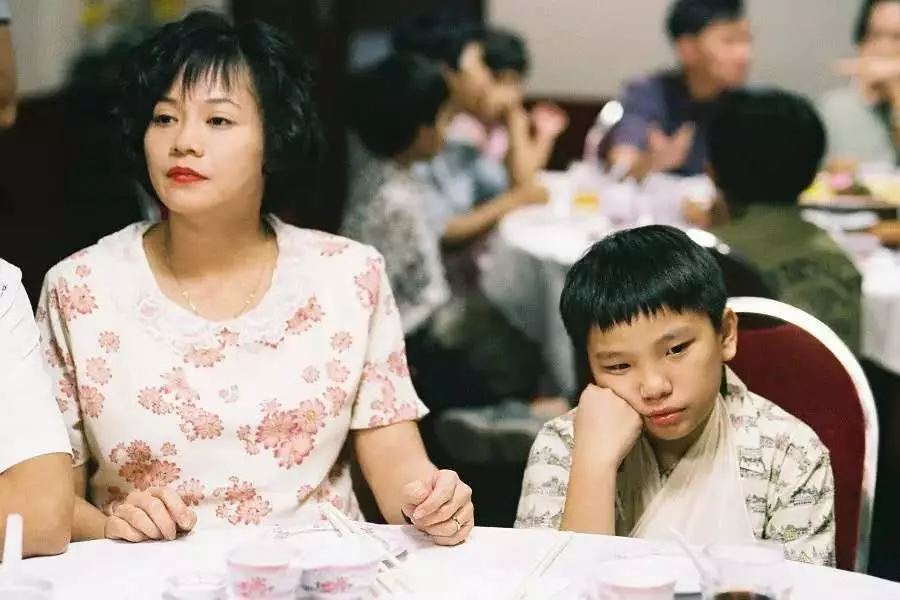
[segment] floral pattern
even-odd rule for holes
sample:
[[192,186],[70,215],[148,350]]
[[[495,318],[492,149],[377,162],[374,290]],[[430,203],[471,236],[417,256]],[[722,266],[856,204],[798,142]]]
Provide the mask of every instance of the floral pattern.
[[39,307],[43,360],[54,376],[57,405],[67,423],[76,466],[93,459],[98,467],[89,484],[92,498],[100,507],[122,499],[131,491],[170,486],[198,513],[198,527],[257,525],[273,518],[320,518],[316,502],[329,502],[355,518],[359,516],[348,472],[340,456],[348,431],[419,419],[427,412],[413,390],[404,355],[402,330],[381,257],[369,247],[335,236],[294,228],[272,219],[279,245],[278,274],[259,307],[227,323],[211,323],[195,317],[164,296],[148,273],[141,240],[149,224],[133,225],[54,267],[47,276]]

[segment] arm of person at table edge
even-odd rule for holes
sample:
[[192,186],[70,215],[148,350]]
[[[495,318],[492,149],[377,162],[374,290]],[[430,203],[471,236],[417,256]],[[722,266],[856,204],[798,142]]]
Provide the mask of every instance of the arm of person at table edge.
[[54,453],[31,458],[11,467],[0,475],[0,537],[5,535],[6,516],[13,513],[21,514],[24,523],[23,556],[55,555],[66,551],[70,540],[73,514],[72,507],[70,456],[62,453]]
[[533,181],[517,186],[491,199],[476,205],[468,211],[460,215],[451,217],[446,223],[442,236],[442,243],[451,246],[465,243],[487,232],[497,225],[504,216],[516,208],[533,204],[545,204],[549,198],[547,190]]

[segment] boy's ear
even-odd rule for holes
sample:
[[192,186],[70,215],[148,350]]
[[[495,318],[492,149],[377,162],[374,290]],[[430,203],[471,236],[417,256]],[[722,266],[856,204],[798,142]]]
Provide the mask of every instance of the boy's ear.
[[727,362],[733,359],[737,352],[738,334],[738,315],[730,308],[726,308],[723,314],[720,331],[722,354],[722,358],[723,362]]

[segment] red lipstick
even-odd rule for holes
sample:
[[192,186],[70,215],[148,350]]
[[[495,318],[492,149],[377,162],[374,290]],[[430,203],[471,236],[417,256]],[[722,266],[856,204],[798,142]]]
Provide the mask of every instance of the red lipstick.
[[195,183],[209,179],[190,168],[182,166],[175,166],[167,171],[167,176],[175,182],[181,184]]

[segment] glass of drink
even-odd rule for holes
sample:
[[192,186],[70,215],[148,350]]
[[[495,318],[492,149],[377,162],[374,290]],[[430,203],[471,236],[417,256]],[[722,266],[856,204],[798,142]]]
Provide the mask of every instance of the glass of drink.
[[786,600],[790,591],[790,582],[782,546],[776,543],[764,542],[749,542],[730,544],[715,544],[707,548],[706,552],[711,568],[708,573],[704,574],[702,583],[704,600]]

